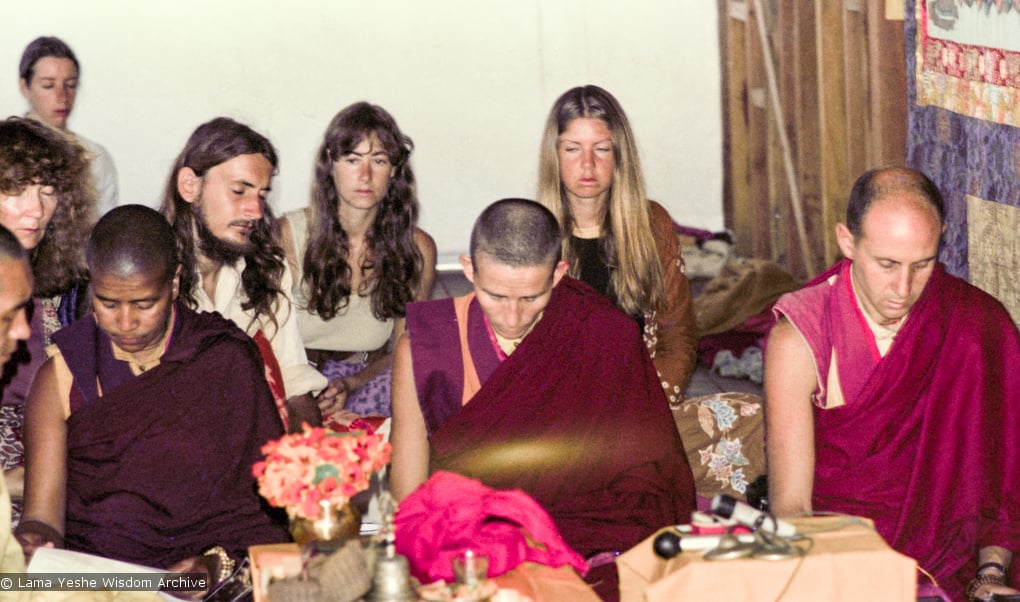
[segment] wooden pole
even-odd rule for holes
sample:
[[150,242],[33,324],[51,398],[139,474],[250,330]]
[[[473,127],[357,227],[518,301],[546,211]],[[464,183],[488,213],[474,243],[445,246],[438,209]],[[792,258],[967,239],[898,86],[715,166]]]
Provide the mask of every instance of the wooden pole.
[[777,81],[770,44],[768,39],[762,3],[758,0],[754,9],[759,31],[764,59],[767,82],[783,155],[783,163],[791,198],[792,209],[805,268],[810,278],[816,274],[809,243],[807,237],[803,214],[802,201],[794,168],[790,143],[786,130],[786,124],[779,97]]

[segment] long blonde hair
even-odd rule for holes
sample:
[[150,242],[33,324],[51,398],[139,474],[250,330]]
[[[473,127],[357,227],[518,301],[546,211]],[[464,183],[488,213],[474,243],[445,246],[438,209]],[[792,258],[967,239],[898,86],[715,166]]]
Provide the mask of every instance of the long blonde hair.
[[665,298],[662,268],[650,226],[649,207],[635,141],[628,119],[618,102],[609,92],[595,85],[571,88],[558,98],[548,115],[540,151],[538,200],[556,215],[563,232],[563,256],[571,264],[571,274],[576,276],[579,271],[578,258],[569,244],[573,223],[569,202],[560,174],[558,156],[559,137],[575,118],[592,118],[602,120],[610,130],[615,162],[599,244],[608,263],[610,275],[609,291],[622,309],[633,316],[653,312]]

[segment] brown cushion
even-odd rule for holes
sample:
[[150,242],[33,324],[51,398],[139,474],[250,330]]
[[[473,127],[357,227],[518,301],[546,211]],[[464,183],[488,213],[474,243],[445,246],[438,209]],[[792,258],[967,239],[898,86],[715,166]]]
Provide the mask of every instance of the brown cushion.
[[708,499],[722,492],[743,499],[747,486],[765,471],[763,401],[760,396],[748,393],[726,392],[686,399],[681,405],[672,410],[674,419],[684,445],[694,477],[697,495]]

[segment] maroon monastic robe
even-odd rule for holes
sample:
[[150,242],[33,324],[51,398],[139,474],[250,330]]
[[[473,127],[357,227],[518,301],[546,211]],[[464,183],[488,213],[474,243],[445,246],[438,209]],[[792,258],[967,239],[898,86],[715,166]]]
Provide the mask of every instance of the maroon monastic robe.
[[586,557],[602,551],[624,551],[663,526],[688,521],[695,504],[693,477],[658,378],[634,321],[585,284],[565,276],[554,290],[542,318],[507,360],[500,362],[478,301],[471,302],[468,314],[468,343],[483,388],[462,406],[463,375],[458,328],[452,298],[409,304],[407,314],[417,390],[429,433],[433,468],[462,473],[497,489],[521,489],[536,499],[551,515],[568,544]]
[[[963,599],[964,585],[975,575],[978,548],[994,544],[1020,553],[1020,345],[1020,334],[1002,305],[991,296],[937,267],[885,357],[881,358],[849,284],[849,262],[843,260],[803,289],[780,298],[775,310],[792,322],[812,348],[821,385],[815,394],[815,472],[813,507],[816,511],[836,511],[869,517],[893,548],[916,559],[956,599]],[[833,347],[839,359],[837,365],[846,405],[826,409],[825,384]],[[1012,570],[1014,585],[1019,570]]]
[[[284,433],[266,380],[257,345],[235,325],[216,314],[197,313],[178,306],[169,345],[158,366],[134,377],[125,363],[113,358],[109,340],[90,316],[53,335],[73,375],[72,413],[67,422],[68,447],[66,541],[68,548],[161,568],[219,544],[236,557],[245,556],[249,545],[289,541],[285,524],[273,518],[257,493],[250,466],[260,458],[260,445]],[[97,397],[97,375],[103,394]]]

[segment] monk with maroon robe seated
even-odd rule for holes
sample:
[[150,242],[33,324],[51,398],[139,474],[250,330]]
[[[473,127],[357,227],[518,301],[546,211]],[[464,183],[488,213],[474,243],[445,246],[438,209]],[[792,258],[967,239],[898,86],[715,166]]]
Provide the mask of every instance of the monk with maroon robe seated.
[[765,384],[770,501],[775,514],[790,516],[819,510],[868,516],[891,547],[915,559],[954,600],[991,598],[992,594],[1016,593],[1018,570],[1009,570],[1013,554],[1020,546],[1020,335],[1002,304],[985,292],[945,272],[936,257],[944,224],[944,205],[938,190],[925,175],[905,167],[870,170],[859,178],[851,191],[845,224],[837,224],[836,236],[845,258],[800,290],[781,297],[774,308],[779,319],[767,342]]
[[220,545],[234,560],[246,557],[248,545],[289,541],[286,524],[270,512],[258,496],[251,470],[263,444],[283,434],[283,427],[266,380],[258,347],[236,325],[214,313],[197,313],[176,304],[180,272],[172,229],[160,213],[136,204],[110,210],[95,227],[87,251],[93,314],[54,334],[51,358],[41,367],[26,404],[26,501],[24,518],[16,531],[28,557],[39,546],[48,544],[164,569]]
[[496,489],[522,489],[547,509],[567,543],[594,564],[587,577],[601,596],[612,599],[616,594],[615,554],[626,550],[664,526],[688,521],[695,504],[693,477],[660,383],[634,321],[588,286],[567,276],[567,263],[560,260],[560,231],[553,213],[533,201],[506,198],[484,210],[471,234],[471,257],[461,256],[461,265],[475,292],[464,297],[412,303],[407,306],[407,332],[398,342],[394,364],[391,489],[400,501],[438,469],[473,477]]

